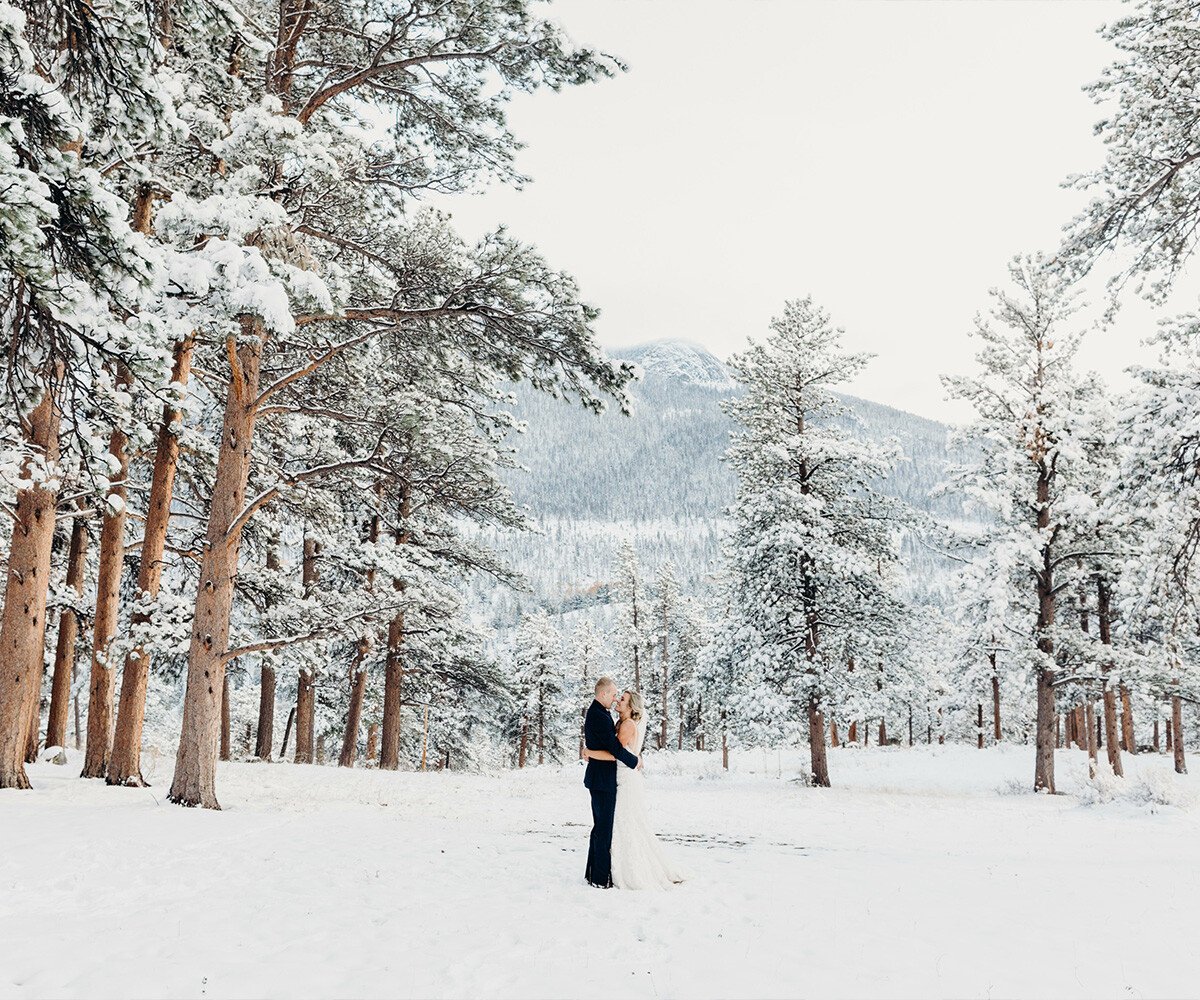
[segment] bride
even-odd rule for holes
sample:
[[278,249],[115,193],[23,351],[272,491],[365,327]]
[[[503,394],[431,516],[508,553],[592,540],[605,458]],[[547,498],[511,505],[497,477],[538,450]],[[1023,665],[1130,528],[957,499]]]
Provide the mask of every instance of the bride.
[[[684,880],[684,874],[669,861],[650,825],[646,801],[643,775],[639,769],[618,768],[618,790],[613,826],[611,853],[613,886],[623,889],[667,888]],[[646,728],[643,698],[638,692],[625,691],[618,703],[619,722],[617,735],[620,741],[631,753],[640,756]],[[606,751],[584,749],[584,757],[598,760],[614,760],[614,756]]]

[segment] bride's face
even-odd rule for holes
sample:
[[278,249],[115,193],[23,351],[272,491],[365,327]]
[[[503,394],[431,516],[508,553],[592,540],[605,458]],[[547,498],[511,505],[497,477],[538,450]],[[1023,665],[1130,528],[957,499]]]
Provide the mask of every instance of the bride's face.
[[629,692],[624,692],[618,701],[617,708],[620,718],[625,719],[629,717],[631,713],[630,706],[630,696]]

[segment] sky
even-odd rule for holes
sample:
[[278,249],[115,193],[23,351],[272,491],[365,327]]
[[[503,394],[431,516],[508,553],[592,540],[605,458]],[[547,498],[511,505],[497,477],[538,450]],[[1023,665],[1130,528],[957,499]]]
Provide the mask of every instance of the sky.
[[[764,334],[786,300],[811,294],[846,331],[846,347],[878,356],[849,391],[927,417],[957,422],[969,415],[963,404],[946,401],[938,375],[971,371],[976,344],[968,335],[993,286],[1005,284],[1007,262],[1017,253],[1051,250],[1086,196],[1060,185],[1067,175],[1099,166],[1104,148],[1092,129],[1101,112],[1083,90],[1116,53],[1095,31],[1121,13],[1125,5],[1107,0],[1064,2],[820,2],[804,0],[557,0],[549,10],[576,42],[611,52],[630,65],[618,78],[559,92],[516,96],[509,111],[513,130],[527,145],[517,164],[533,181],[519,192],[496,185],[478,195],[456,196],[443,206],[470,237],[504,222],[515,236],[538,245],[553,265],[575,275],[585,298],[603,310],[595,330],[606,350],[667,337],[693,340],[723,358]],[[1081,360],[1119,386],[1126,365],[1151,356],[1139,340],[1153,328],[1155,312],[1136,302],[1122,309],[1115,324],[1088,332]],[[1098,281],[1084,293],[1093,304],[1103,298]]]

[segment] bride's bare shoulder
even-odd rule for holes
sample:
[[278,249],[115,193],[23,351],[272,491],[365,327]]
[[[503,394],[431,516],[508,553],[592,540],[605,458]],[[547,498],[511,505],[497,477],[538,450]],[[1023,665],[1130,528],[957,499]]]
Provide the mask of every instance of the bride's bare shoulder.
[[631,736],[636,733],[636,723],[631,719],[625,719],[620,722],[618,730],[618,738],[624,742],[626,736]]

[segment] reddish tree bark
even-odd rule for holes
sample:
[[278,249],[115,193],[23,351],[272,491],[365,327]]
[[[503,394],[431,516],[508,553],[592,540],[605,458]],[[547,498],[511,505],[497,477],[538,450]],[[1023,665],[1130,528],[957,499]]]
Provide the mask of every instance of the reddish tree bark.
[[265,328],[257,317],[244,316],[240,348],[229,339],[231,370],[218,459],[202,561],[190,645],[181,737],[169,799],[179,804],[219,809],[215,791],[215,766],[218,754],[220,693],[226,667],[233,595],[242,532],[240,518],[246,501],[245,492],[249,475]]
[[229,678],[227,672],[223,678],[222,689],[221,722],[220,747],[220,760],[225,761],[231,760],[231,727],[229,689]]
[[[105,778],[109,765],[113,734],[115,681],[117,665],[114,661],[111,646],[116,636],[120,607],[120,585],[124,562],[126,511],[126,481],[128,474],[127,436],[121,428],[113,428],[108,451],[118,469],[116,482],[109,488],[106,508],[101,527],[91,669],[89,684],[87,735],[82,778]],[[127,388],[131,381],[126,371],[122,371],[118,383]]]
[[1174,766],[1176,773],[1183,774],[1187,773],[1182,722],[1182,698],[1178,695],[1173,695],[1171,702],[1172,709],[1171,730],[1173,748]]
[[261,668],[260,699],[256,747],[256,757],[269,762],[272,758],[273,744],[273,730],[276,686],[276,676],[274,668],[264,664]]
[[[366,687],[367,674],[365,669],[358,669],[355,673],[343,743],[339,760],[339,767],[353,767],[357,751],[357,742]],[[364,647],[365,640],[360,640],[360,647],[359,663],[365,657],[366,651]]]
[[1137,749],[1130,693],[1127,687],[1122,684],[1119,689],[1121,702],[1122,738],[1122,748],[1131,754],[1137,754]]
[[[55,659],[52,677],[52,690],[48,715],[46,745],[66,747],[74,667],[76,642],[79,635],[79,617],[73,609],[64,607],[60,613]],[[78,513],[73,520],[68,556],[66,584],[82,596],[88,537],[86,518]]]
[[[28,731],[29,700],[37,696],[32,687],[43,657],[46,606],[56,511],[56,493],[33,481],[34,462],[24,462],[20,479],[24,486],[17,492],[8,562],[3,613],[0,619],[0,640],[4,669],[0,671],[0,788],[30,788],[23,763]],[[28,417],[24,430],[30,447],[52,465],[59,459],[58,437],[60,414],[49,389]]]
[[1087,732],[1087,749],[1089,760],[1089,776],[1095,777],[1097,767],[1098,757],[1096,720],[1094,709],[1094,702],[1089,698],[1085,707],[1085,724]]
[[808,709],[811,773],[811,779],[814,786],[821,787],[830,787],[824,729],[824,719],[815,697],[810,697]]
[[[388,630],[385,668],[380,769],[396,770],[399,766],[399,753],[404,659],[405,615],[402,608],[391,619]],[[411,513],[411,494],[407,483],[402,482],[400,497],[400,527],[396,533],[396,544],[407,544],[411,537],[407,529]],[[394,589],[398,594],[404,590],[404,582],[396,578],[393,582]]]
[[299,673],[297,691],[296,714],[296,742],[294,762],[298,764],[310,764],[314,762],[315,694],[314,672],[303,668]]
[[[1113,772],[1118,776],[1124,775],[1117,724],[1117,694],[1112,685],[1106,680],[1103,692],[1103,719],[1105,732],[1104,741],[1108,761]],[[1107,581],[1102,578],[1097,581],[1097,602],[1099,633],[1101,641],[1105,646],[1112,646],[1111,629],[1111,593]],[[1108,676],[1112,667],[1111,660],[1107,660],[1102,669],[1104,674]]]
[[[182,410],[168,402],[164,408],[159,430],[139,562],[138,593],[148,600],[158,599],[179,451],[178,430],[183,418]],[[140,759],[147,687],[151,662],[150,654],[138,645],[128,653],[124,663],[112,752],[107,771],[107,783],[115,785],[142,786],[146,784],[140,772]],[[172,383],[185,386],[190,376],[194,340],[189,338],[176,345],[171,375]],[[140,625],[148,622],[149,614],[137,610],[133,616],[134,623]]]

